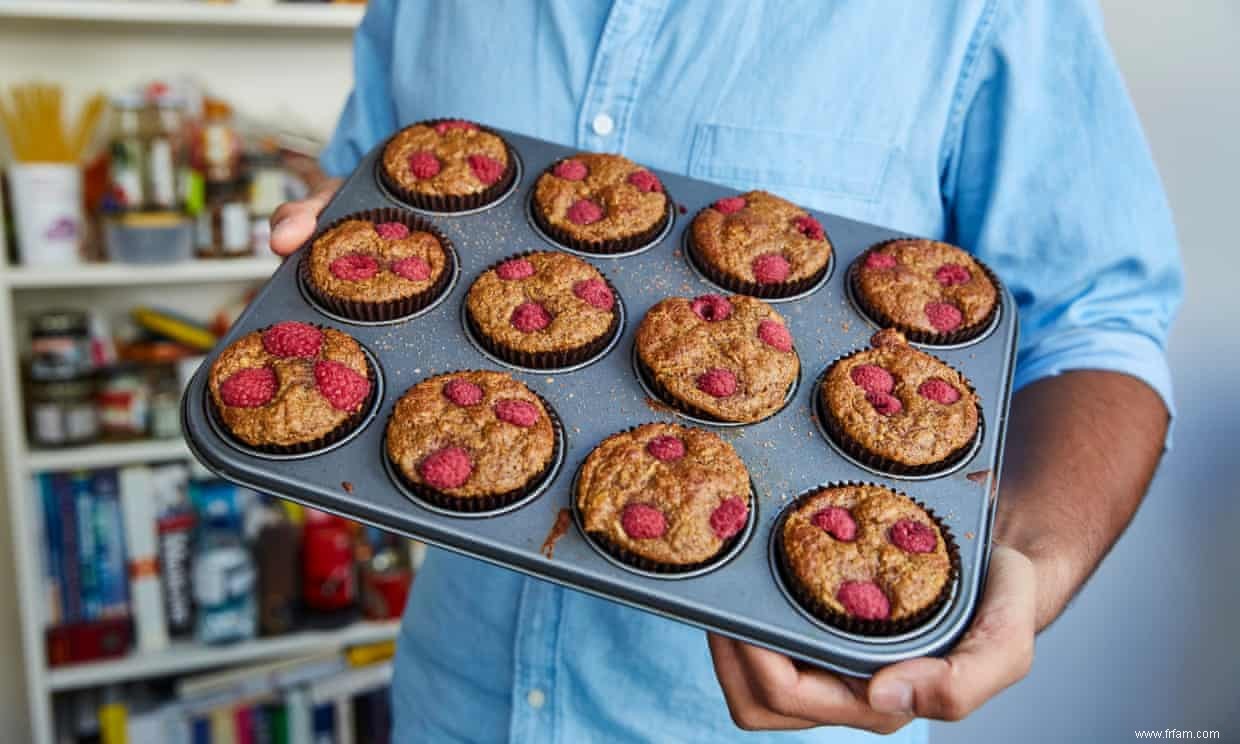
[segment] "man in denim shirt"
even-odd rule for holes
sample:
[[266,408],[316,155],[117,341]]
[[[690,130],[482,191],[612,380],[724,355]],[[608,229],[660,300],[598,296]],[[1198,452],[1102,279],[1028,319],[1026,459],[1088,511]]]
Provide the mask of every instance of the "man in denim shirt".
[[[1036,632],[1054,621],[1135,513],[1162,451],[1172,402],[1163,344],[1182,289],[1174,231],[1158,178],[1092,4],[975,0],[946,3],[513,0],[504,3],[372,1],[355,39],[356,83],[322,163],[333,176],[345,176],[364,154],[402,125],[432,117],[459,116],[592,151],[620,152],[646,165],[745,189],[763,188],[810,207],[962,245],[993,267],[1013,292],[1022,315],[1019,359],[993,556],[984,598],[970,631],[947,659],[919,659],[888,667],[867,682],[797,665],[784,656],[444,552],[432,551],[414,587],[397,656],[392,702],[400,741],[863,741],[874,732],[897,732],[898,741],[925,741],[925,724],[907,725],[916,717],[958,720],[1028,673]],[[308,237],[337,180],[327,190],[277,211],[272,241],[276,252],[289,253]]]

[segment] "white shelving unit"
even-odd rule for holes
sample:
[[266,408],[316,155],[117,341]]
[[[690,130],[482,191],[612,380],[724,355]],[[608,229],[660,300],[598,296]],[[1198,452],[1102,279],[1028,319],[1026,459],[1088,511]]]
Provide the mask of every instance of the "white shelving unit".
[[364,5],[348,4],[236,4],[118,0],[0,0],[0,18],[57,20],[72,22],[98,22],[266,28],[334,29],[347,31],[356,27],[364,11]]
[[105,263],[91,263],[68,267],[14,267],[6,271],[0,271],[0,284],[15,289],[42,289],[120,287],[140,285],[239,281],[263,279],[271,275],[279,264],[278,260],[263,258],[245,258],[226,260],[196,260],[173,264],[152,266]]

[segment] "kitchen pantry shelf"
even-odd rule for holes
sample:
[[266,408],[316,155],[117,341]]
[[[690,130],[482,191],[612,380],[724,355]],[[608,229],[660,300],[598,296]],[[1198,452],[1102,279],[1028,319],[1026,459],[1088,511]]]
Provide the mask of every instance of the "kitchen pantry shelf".
[[136,653],[118,659],[50,668],[46,676],[46,687],[56,692],[154,677],[183,674],[208,669],[318,653],[351,646],[393,640],[399,631],[399,621],[379,622],[361,621],[336,630],[306,631],[221,646],[210,646],[194,642],[176,642],[160,652]]
[[317,5],[304,3],[254,4],[235,3],[173,2],[118,0],[0,0],[0,18],[14,19],[173,25],[211,27],[245,27],[271,29],[300,29],[351,30],[357,26],[364,11],[364,5],[356,4]]
[[31,449],[26,458],[26,469],[33,474],[38,472],[113,467],[144,463],[156,463],[168,460],[184,460],[191,457],[189,450],[182,438],[162,440],[150,440],[111,444],[99,444],[59,449]]
[[88,263],[65,267],[7,267],[0,270],[0,285],[22,290],[83,287],[146,286],[165,284],[259,280],[268,278],[280,264],[276,259],[256,258],[195,260],[163,265],[132,265],[116,263]]

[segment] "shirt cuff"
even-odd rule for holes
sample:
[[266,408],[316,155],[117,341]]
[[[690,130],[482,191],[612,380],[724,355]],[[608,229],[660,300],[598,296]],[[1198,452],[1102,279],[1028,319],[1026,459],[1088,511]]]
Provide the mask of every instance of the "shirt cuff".
[[1035,381],[1074,370],[1102,370],[1123,373],[1143,381],[1160,396],[1171,418],[1164,447],[1170,450],[1172,426],[1175,414],[1171,375],[1163,348],[1157,341],[1139,332],[1114,330],[1080,329],[1063,333],[1049,334],[1032,346],[1021,350],[1018,359],[1013,388],[1018,390]]

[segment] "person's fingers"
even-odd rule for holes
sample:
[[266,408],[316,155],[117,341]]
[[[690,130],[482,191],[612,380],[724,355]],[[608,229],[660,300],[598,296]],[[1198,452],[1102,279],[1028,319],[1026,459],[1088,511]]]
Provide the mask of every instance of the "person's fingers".
[[271,248],[277,255],[286,256],[295,251],[313,234],[318,214],[323,210],[341,184],[341,179],[331,179],[321,188],[302,200],[283,204],[275,210],[270,219],[271,229]]
[[924,717],[953,721],[962,719],[996,694],[1025,676],[1032,665],[1036,624],[1036,578],[1034,566],[1026,556],[1009,547],[995,546],[992,552],[986,590],[974,621],[962,640],[948,656],[942,659],[922,658],[895,664],[879,672],[869,684],[869,702],[875,710],[910,713]]
[[733,721],[740,728],[746,730],[795,730],[808,728],[818,725],[815,721],[793,718],[775,713],[757,700],[750,688],[747,672],[742,666],[738,657],[737,649],[741,644],[729,638],[710,633],[708,639],[715,671]]

